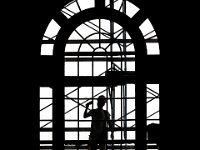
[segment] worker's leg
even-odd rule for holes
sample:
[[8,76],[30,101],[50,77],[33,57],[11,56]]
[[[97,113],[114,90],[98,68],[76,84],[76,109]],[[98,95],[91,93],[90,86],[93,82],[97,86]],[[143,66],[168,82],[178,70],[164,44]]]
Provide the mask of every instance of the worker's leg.
[[100,150],[106,150],[106,144],[102,143],[104,144],[99,144]]
[[97,143],[93,141],[92,143],[88,145],[88,150],[96,150],[97,148]]

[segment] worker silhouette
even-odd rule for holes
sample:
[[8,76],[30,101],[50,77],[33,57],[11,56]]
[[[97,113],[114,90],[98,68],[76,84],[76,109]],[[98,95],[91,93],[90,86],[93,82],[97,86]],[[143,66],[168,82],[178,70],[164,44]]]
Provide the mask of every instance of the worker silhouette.
[[108,111],[104,110],[103,111],[103,107],[107,101],[107,97],[106,99],[104,95],[102,95],[98,97],[97,102],[97,109],[93,109],[88,112],[88,108],[92,103],[92,101],[86,104],[86,108],[84,114],[84,118],[90,117],[91,115],[92,119],[90,134],[90,138],[89,150],[96,150],[98,145],[100,150],[106,150],[107,131],[107,126],[108,124],[111,131],[111,136],[112,140],[114,138],[113,133],[113,124],[110,120],[110,115]]

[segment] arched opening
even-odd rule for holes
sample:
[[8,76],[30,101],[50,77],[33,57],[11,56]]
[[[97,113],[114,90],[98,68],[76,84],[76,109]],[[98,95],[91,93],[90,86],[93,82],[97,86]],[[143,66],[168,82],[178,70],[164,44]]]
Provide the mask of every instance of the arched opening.
[[[85,105],[88,101],[92,101],[91,109],[95,108],[97,103],[96,100],[100,94],[105,95],[109,100],[105,107],[106,110],[110,112],[112,120],[115,126],[114,130],[115,134],[114,140],[108,138],[107,143],[108,149],[136,149],[141,150],[154,148],[159,149],[156,145],[149,145],[146,135],[146,129],[147,125],[153,122],[159,123],[160,116],[155,117],[159,112],[159,83],[153,84],[148,84],[149,82],[144,74],[146,61],[145,59],[147,55],[159,55],[159,48],[156,34],[150,22],[144,18],[135,21],[135,16],[139,10],[135,7],[135,12],[130,13],[130,9],[126,8],[134,8],[129,1],[112,1],[99,4],[95,1],[93,6],[82,9],[79,1],[73,1],[62,9],[61,13],[53,19],[46,30],[41,49],[41,56],[49,55],[58,67],[54,71],[53,79],[51,87],[53,93],[50,101],[46,102],[43,107],[41,106],[41,112],[48,108],[52,107],[52,118],[48,119],[40,118],[41,128],[41,142],[50,145],[42,145],[43,148],[62,149],[85,149],[88,142],[89,131],[91,119],[84,119],[83,116]],[[49,28],[56,28],[56,31],[50,34]],[[153,105],[149,105],[155,98],[158,102]],[[151,43],[158,44],[154,47],[147,45]],[[156,108],[153,112],[149,111],[152,107]],[[42,105],[42,100],[46,98],[40,99]],[[45,88],[50,88],[46,85]]]

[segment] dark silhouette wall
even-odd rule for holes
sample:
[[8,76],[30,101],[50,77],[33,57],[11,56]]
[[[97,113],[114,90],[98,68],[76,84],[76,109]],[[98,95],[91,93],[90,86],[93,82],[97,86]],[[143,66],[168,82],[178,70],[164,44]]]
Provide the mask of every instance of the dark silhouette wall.
[[[14,98],[9,98],[12,104],[7,103],[8,109],[12,108],[12,111],[7,113],[10,119],[7,121],[9,129],[6,135],[9,137],[10,145],[9,149],[13,148],[18,149],[24,150],[31,149],[35,150],[39,149],[39,145],[38,140],[39,136],[37,132],[38,128],[39,128],[38,123],[39,117],[38,112],[39,100],[38,102],[39,94],[38,84],[40,76],[45,76],[45,69],[47,70],[51,68],[58,67],[53,64],[47,64],[45,60],[41,60],[40,56],[40,52],[41,40],[44,33],[48,24],[55,14],[66,4],[67,4],[67,0],[61,0],[57,1],[53,0],[43,0],[41,1],[28,1],[23,3],[21,2],[15,5],[16,7],[12,11],[12,18],[8,17],[8,31],[15,35],[13,39],[15,44],[11,44],[10,39],[9,42],[10,48],[7,48],[10,50],[9,55],[14,55],[15,57],[9,61],[9,68],[15,69],[15,73],[8,78],[10,82],[6,82],[9,87],[7,96],[16,97]],[[139,0],[134,0],[134,4],[136,4],[140,9],[144,10],[145,13],[151,21],[155,29],[159,39],[161,54],[166,50],[166,39],[165,35],[167,26],[163,21],[164,17],[164,13],[169,3],[164,4],[158,0],[151,1]],[[156,60],[157,58],[150,60],[149,61],[147,57],[148,66],[145,66],[148,73],[150,70],[154,74],[149,74],[148,78],[156,78],[162,75],[157,68],[151,68],[150,66],[156,66],[160,67],[155,63],[158,61],[163,62],[160,60]],[[16,118],[16,121],[11,121],[11,119]],[[10,69],[9,74],[14,70]],[[39,73],[43,70],[43,74]],[[15,17],[18,20],[14,20]],[[52,72],[53,76],[55,74]],[[162,116],[162,110],[161,113]]]

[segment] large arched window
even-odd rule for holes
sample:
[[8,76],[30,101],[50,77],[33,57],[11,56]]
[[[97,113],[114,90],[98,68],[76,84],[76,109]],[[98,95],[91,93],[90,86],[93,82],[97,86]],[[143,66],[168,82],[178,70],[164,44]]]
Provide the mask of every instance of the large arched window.
[[111,119],[114,123],[115,138],[112,140],[108,137],[107,144],[107,149],[135,149],[137,150],[158,149],[157,143],[149,141],[146,135],[147,126],[152,123],[160,124],[159,103],[159,79],[148,77],[148,73],[146,70],[147,60],[151,60],[151,56],[159,57],[160,51],[157,34],[151,22],[141,9],[132,3],[132,0],[86,0],[75,0],[66,4],[50,21],[41,41],[41,58],[50,61],[45,63],[53,65],[49,73],[45,73],[48,77],[41,82],[40,89],[40,149],[51,149],[55,150],[74,149],[84,149],[87,147],[91,118],[87,119],[82,118],[86,102],[93,100],[93,104],[90,109],[96,107],[96,100],[99,95],[105,95],[109,100],[105,107],[111,114]]

